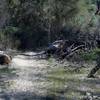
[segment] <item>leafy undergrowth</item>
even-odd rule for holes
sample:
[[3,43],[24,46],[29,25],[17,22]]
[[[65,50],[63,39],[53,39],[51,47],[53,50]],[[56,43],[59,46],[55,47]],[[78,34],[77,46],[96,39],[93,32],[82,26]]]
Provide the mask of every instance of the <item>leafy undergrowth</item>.
[[[60,67],[62,66],[54,68],[53,69],[52,71],[48,73],[47,78],[47,79],[53,84],[48,87],[48,95],[52,96],[54,99],[55,100],[90,100],[90,99],[87,98],[92,98],[91,100],[96,100],[100,100],[100,80],[99,76],[98,78],[91,79],[87,78],[87,75],[91,69],[91,67],[87,68],[88,67],[75,67],[77,68],[71,67]],[[98,77],[100,72],[100,70],[97,74]]]

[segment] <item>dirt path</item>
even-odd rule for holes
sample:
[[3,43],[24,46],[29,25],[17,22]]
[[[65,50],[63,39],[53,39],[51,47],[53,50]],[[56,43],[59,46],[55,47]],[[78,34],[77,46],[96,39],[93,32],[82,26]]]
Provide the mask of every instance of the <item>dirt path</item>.
[[[1,69],[0,70],[0,100],[100,100],[100,78],[90,79],[86,78],[86,76],[90,69],[92,67],[94,66],[92,63],[89,68],[88,65],[82,65],[83,66],[85,67],[80,68],[80,65],[68,62],[67,62],[64,64],[57,63],[54,61],[50,59],[48,61],[43,59],[41,60],[25,56],[19,55],[14,57],[10,66],[1,66],[5,68]],[[79,67],[78,69],[76,68]]]
[[12,77],[11,75],[7,77],[7,73],[5,76],[6,76],[4,80],[5,85],[6,89],[4,89],[5,95],[7,96],[1,96],[4,97],[0,99],[1,100],[7,100],[5,99],[10,100],[41,100],[47,98],[46,95],[47,91],[46,87],[48,87],[50,83],[47,81],[45,77],[46,73],[48,73],[48,62],[45,60],[37,60],[29,57],[29,58],[24,56],[18,55],[13,58],[11,66],[9,66],[9,70],[13,69],[12,73],[13,72]]

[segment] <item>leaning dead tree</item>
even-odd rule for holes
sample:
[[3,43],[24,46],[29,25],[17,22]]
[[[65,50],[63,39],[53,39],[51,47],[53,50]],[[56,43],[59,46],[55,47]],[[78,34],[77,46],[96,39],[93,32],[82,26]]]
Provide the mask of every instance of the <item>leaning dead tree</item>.
[[97,9],[95,13],[95,15],[100,15],[100,0],[96,0]]

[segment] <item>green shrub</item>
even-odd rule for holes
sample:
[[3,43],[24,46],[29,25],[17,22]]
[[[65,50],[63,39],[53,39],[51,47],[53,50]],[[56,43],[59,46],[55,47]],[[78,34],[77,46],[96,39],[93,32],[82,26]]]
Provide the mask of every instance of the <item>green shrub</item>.
[[90,51],[89,52],[83,53],[81,53],[81,57],[86,61],[91,61],[96,60],[97,56],[97,52],[100,51],[100,50],[96,49]]

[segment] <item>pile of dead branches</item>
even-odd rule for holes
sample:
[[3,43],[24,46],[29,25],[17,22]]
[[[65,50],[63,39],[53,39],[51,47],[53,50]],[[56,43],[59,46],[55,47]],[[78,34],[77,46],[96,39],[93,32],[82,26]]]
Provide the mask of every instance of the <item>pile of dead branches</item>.
[[[60,59],[64,59],[73,55],[80,50],[84,50],[85,48],[85,44],[81,42],[76,42],[65,40],[60,40],[56,41],[50,44],[45,50],[40,52],[33,55],[31,55],[32,56],[39,58],[48,58],[52,56],[53,57]],[[21,55],[30,56],[27,54],[23,54]]]
[[76,42],[65,40],[59,40],[52,43],[52,44],[48,46],[49,47],[45,50],[44,55],[45,53],[47,57],[53,56],[59,58],[60,59],[64,59],[70,56],[71,56],[79,50],[81,49],[82,50],[86,49],[85,48],[85,44],[81,42]]

